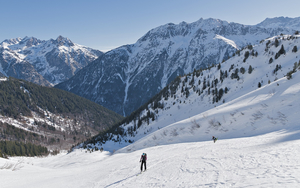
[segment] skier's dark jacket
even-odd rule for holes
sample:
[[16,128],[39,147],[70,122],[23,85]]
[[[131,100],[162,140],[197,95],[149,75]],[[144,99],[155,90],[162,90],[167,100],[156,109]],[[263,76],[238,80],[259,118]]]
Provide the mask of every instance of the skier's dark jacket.
[[146,155],[142,155],[140,161],[146,161],[147,159],[147,155],[145,154]]

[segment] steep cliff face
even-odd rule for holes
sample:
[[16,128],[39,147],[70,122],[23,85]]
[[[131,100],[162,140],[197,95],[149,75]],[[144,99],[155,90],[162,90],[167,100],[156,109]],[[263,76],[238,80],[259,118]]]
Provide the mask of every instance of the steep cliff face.
[[[51,39],[47,41],[40,40],[33,37],[29,38],[30,37],[12,39],[3,41],[0,45],[1,49],[2,68],[1,72],[6,75],[28,80],[41,85],[54,85],[66,80],[73,76],[78,71],[103,54],[102,52],[73,43],[70,39],[60,36],[55,40]],[[12,74],[7,68],[12,63],[20,63],[16,66],[20,67],[22,63],[27,65],[26,70],[29,72],[36,72],[43,81],[39,81],[35,79],[30,79],[26,77],[21,77],[22,73],[18,69],[14,70],[15,74]]]
[[123,46],[106,53],[95,61],[83,69],[77,74],[69,80],[58,85],[57,87],[74,93],[96,102],[112,110],[125,116],[132,112],[147,101],[169,83],[177,76],[186,74],[196,69],[206,68],[227,59],[237,50],[249,44],[257,44],[263,39],[282,33],[293,33],[294,29],[276,28],[266,28],[255,26],[248,26],[240,24],[228,22],[216,19],[201,19],[193,23],[167,24],[156,28],[149,31],[134,44]]

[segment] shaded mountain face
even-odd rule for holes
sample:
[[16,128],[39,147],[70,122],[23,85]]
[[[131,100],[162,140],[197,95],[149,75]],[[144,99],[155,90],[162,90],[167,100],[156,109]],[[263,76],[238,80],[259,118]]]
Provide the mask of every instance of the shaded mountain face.
[[19,80],[11,77],[6,80],[0,79],[0,139],[6,139],[31,142],[33,139],[26,139],[17,133],[21,128],[26,136],[28,132],[34,133],[35,137],[35,144],[41,144],[52,149],[67,149],[77,142],[88,138],[110,127],[124,117],[99,105],[91,101],[69,92],[53,88],[40,86],[23,80]]
[[145,103],[176,77],[191,72],[195,69],[203,69],[227,59],[235,52],[246,45],[259,43],[263,39],[282,33],[293,33],[294,29],[278,28],[266,28],[255,26],[248,26],[240,24],[228,22],[216,19],[201,19],[196,22],[190,24],[183,22],[179,24],[167,24],[151,30],[138,40],[135,44],[123,46],[108,52],[90,64],[69,80],[58,85],[57,88],[66,90],[89,99],[114,111],[125,116],[129,114]]
[[[12,39],[3,41],[0,45],[1,50],[0,57],[2,70],[0,66],[0,71],[5,75],[27,80],[39,84],[48,86],[57,84],[70,78],[78,71],[103,54],[102,52],[73,43],[70,39],[60,36],[55,40],[51,39],[47,41],[40,40],[33,37],[29,38],[30,37]],[[14,69],[14,74],[13,75],[9,68],[15,64],[19,64],[16,66],[20,67],[27,72],[31,72],[33,77],[39,75],[39,79],[30,79],[25,76],[21,76],[24,74],[18,69]]]

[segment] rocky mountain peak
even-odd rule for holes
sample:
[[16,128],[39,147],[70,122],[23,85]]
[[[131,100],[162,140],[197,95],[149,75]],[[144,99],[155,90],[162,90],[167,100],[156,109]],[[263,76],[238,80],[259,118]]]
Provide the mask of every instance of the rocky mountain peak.
[[300,17],[293,18],[285,17],[277,17],[273,18],[267,18],[256,26],[267,28],[286,28],[290,29],[299,30],[300,24]]
[[8,39],[5,40],[0,43],[0,45],[5,45],[3,44],[9,45],[13,45],[18,43],[23,39],[19,37],[18,38]]
[[59,46],[67,46],[72,47],[70,46],[75,46],[75,44],[69,39],[60,35],[60,37],[59,35],[55,41],[55,43]]
[[157,41],[158,39],[163,40],[173,40],[171,39],[178,36],[181,37],[197,35],[205,33],[226,34],[231,34],[234,27],[240,27],[244,26],[242,24],[232,23],[218,19],[214,19],[212,18],[204,19],[202,18],[197,21],[190,23],[182,22],[178,24],[170,23],[160,26],[151,30],[138,40],[138,42],[149,41]]
[[19,45],[24,45],[28,48],[34,46],[39,45],[42,41],[34,37],[27,37],[27,36],[23,38],[19,43]]

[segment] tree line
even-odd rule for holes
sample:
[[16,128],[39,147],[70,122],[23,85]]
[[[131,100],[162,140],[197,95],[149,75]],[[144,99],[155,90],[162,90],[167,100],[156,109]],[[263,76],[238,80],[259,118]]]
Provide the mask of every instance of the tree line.
[[47,148],[40,145],[36,145],[31,143],[24,143],[16,141],[0,141],[0,157],[15,156],[38,156],[47,155],[49,152]]

